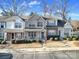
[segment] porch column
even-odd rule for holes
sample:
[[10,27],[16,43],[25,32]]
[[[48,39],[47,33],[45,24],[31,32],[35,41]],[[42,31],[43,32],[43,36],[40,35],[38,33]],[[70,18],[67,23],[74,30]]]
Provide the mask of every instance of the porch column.
[[39,31],[36,32],[37,42],[39,39],[39,33],[40,35]]
[[22,32],[22,36],[21,34],[22,38],[22,40],[26,39],[24,37],[24,32]]
[[14,34],[14,40],[16,40],[15,33]]
[[44,32],[44,36],[45,38],[43,39],[47,40],[47,31]]
[[39,30],[39,40],[41,40],[41,32]]
[[28,40],[28,32],[24,32],[25,41],[26,40]]
[[4,41],[7,40],[7,33],[4,33]]

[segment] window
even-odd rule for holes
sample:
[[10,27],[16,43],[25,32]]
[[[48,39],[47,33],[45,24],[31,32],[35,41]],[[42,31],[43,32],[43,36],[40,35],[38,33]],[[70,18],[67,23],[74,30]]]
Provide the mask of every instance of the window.
[[15,23],[15,28],[21,28],[22,27],[21,23]]
[[69,33],[64,33],[65,36],[69,36]]
[[56,21],[54,20],[49,20],[47,23],[47,25],[54,26],[52,25],[56,25]]
[[22,33],[16,33],[16,38],[18,39],[22,39]]
[[42,22],[38,22],[37,25],[38,27],[42,27],[43,26]]
[[4,36],[4,34],[0,32],[0,38],[3,38]]
[[48,35],[56,35],[56,30],[49,30],[48,33]]
[[36,36],[36,32],[28,32],[28,37],[29,35],[30,39],[34,39]]
[[5,23],[3,22],[0,23],[0,28],[5,28]]
[[29,27],[35,27],[35,24],[29,24]]

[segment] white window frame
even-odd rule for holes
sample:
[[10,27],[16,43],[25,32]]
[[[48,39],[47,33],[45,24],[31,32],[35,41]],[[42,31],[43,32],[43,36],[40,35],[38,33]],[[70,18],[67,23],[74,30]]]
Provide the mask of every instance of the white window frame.
[[32,39],[36,37],[36,32],[28,32],[28,36]]
[[48,20],[48,25],[53,25],[51,26],[56,25],[56,20]]
[[43,25],[43,22],[37,22],[37,26],[40,27],[44,26]]
[[0,39],[3,38],[4,38],[4,33],[0,32]]
[[48,35],[56,35],[56,30],[49,30],[48,33]]
[[[5,28],[5,22],[0,22],[0,28],[2,29]],[[3,28],[2,27],[3,25]]]
[[22,28],[22,24],[20,23],[15,23],[15,28]]

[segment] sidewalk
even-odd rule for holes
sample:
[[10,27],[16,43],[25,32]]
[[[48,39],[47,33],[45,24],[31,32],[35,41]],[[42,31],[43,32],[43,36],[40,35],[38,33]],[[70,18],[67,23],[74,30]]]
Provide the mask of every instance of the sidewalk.
[[56,51],[75,51],[79,50],[79,48],[77,47],[73,48],[69,47],[59,48],[49,48],[43,47],[45,48],[29,48],[25,49],[27,48],[23,49],[0,49],[0,53],[26,53],[24,54],[28,53],[32,53],[36,52],[43,53],[44,51],[44,53]]

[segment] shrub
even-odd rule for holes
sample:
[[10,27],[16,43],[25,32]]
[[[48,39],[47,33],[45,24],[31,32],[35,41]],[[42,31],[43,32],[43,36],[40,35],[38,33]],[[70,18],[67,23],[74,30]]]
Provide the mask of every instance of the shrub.
[[1,43],[1,42],[5,39],[0,39],[0,45]]
[[71,41],[72,40],[71,37],[67,36],[66,36],[62,39]]
[[12,43],[15,44],[19,44],[26,43],[26,41],[24,40],[13,40]]
[[33,40],[32,42],[37,42],[37,40]]
[[73,41],[77,40],[75,39],[77,38],[72,38]]
[[72,40],[78,40],[78,36],[74,36],[76,35],[72,36]]
[[43,43],[43,41],[41,40],[39,40],[39,43]]
[[53,39],[54,38],[50,38],[51,42]]
[[7,44],[7,42],[5,41],[3,41],[2,44]]
[[56,41],[59,39],[56,37],[53,39]]
[[12,40],[12,44],[15,44],[15,40]]

